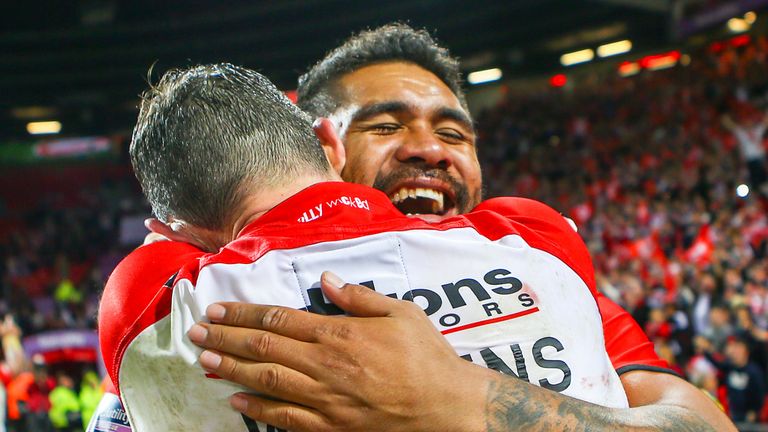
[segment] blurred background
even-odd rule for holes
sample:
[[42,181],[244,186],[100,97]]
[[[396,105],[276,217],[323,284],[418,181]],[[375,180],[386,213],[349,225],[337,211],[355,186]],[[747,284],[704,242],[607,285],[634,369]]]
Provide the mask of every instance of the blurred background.
[[599,288],[632,313],[670,365],[729,411],[745,409],[754,413],[739,424],[741,430],[768,431],[768,404],[764,404],[768,373],[768,235],[766,158],[768,110],[768,0],[453,0],[391,1],[291,0],[276,2],[229,0],[47,0],[3,3],[0,15],[0,309],[3,350],[0,371],[10,422],[22,431],[27,417],[59,424],[59,430],[77,430],[77,421],[86,423],[101,394],[95,317],[102,285],[118,261],[144,240],[143,219],[151,215],[127,161],[127,144],[136,118],[139,93],[169,68],[224,60],[259,70],[292,96],[299,75],[353,32],[395,21],[428,29],[462,61],[470,106],[479,131],[478,149],[485,176],[486,196],[513,195],[540,199],[572,218],[593,254]]

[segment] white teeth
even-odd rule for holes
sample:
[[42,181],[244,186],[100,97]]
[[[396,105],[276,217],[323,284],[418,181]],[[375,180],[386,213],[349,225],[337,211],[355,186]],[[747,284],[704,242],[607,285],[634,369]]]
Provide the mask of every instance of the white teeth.
[[408,198],[416,199],[417,198],[425,198],[433,201],[432,208],[432,212],[437,213],[442,212],[444,207],[444,194],[440,191],[424,188],[402,188],[392,194],[390,198],[392,202],[396,204]]

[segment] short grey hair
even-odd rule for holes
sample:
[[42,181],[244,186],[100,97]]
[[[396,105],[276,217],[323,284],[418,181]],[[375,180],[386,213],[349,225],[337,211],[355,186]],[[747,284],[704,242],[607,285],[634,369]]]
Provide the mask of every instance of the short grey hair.
[[133,132],[129,153],[137,177],[156,217],[166,222],[172,217],[208,229],[220,229],[226,226],[245,195],[264,187],[287,184],[303,172],[325,173],[330,169],[326,156],[313,132],[310,118],[293,104],[267,78],[251,70],[225,63],[199,66],[166,72],[157,85],[153,86],[143,94],[138,120]]

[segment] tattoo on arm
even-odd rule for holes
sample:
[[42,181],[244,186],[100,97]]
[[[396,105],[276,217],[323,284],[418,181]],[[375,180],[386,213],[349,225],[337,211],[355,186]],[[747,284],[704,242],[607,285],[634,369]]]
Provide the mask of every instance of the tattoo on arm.
[[520,381],[514,382],[514,378],[500,376],[489,384],[486,406],[486,432],[504,432],[521,430],[530,431],[561,431],[565,432],[614,430],[618,427],[628,431],[703,432],[716,431],[696,414],[682,407],[667,405],[659,405],[625,409],[607,408],[576,399]]

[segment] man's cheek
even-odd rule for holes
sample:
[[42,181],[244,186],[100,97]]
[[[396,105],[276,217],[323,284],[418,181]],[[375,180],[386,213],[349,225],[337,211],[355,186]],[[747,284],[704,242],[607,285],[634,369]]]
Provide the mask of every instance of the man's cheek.
[[344,181],[368,186],[372,186],[378,167],[371,167],[365,166],[364,161],[356,160],[347,160],[347,162],[341,173],[341,176]]

